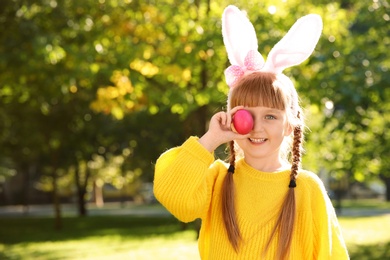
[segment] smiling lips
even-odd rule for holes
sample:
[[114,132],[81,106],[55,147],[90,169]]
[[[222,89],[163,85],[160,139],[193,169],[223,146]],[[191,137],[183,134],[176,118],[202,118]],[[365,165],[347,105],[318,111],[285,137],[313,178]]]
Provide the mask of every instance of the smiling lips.
[[250,142],[258,144],[263,143],[269,139],[263,138],[249,138]]

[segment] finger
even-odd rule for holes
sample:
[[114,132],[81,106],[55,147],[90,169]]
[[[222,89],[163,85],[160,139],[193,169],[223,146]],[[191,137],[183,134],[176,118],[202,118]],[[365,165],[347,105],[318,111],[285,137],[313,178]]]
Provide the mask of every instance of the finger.
[[234,132],[233,132],[234,134],[232,138],[235,140],[241,140],[248,139],[250,136],[250,134],[241,135],[241,134]]
[[220,121],[221,125],[226,126],[227,118],[226,113],[224,112],[220,112],[219,117],[220,117]]
[[238,106],[234,107],[234,108],[230,110],[230,114],[233,115],[234,115],[234,112],[235,114],[238,110],[243,109],[244,109],[244,106]]
[[231,128],[232,119],[232,115],[230,113],[226,113],[226,118],[227,122],[226,120],[226,126],[229,128]]

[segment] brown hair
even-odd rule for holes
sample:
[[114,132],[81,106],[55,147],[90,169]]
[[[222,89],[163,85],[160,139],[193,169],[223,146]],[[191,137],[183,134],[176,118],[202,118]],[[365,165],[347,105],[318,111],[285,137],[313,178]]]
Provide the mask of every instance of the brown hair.
[[[230,91],[228,99],[228,110],[239,105],[252,107],[259,106],[270,107],[286,111],[289,123],[294,129],[293,134],[292,147],[290,151],[291,165],[291,170],[289,188],[278,219],[264,251],[266,253],[275,235],[279,232],[279,242],[276,259],[284,259],[288,257],[293,233],[295,218],[295,194],[294,190],[301,160],[303,133],[303,126],[302,113],[298,103],[298,97],[295,89],[291,81],[284,74],[277,75],[270,73],[255,72],[242,78],[234,88]],[[233,179],[236,153],[234,147],[234,141],[229,142],[230,153],[230,157],[229,161],[230,165],[228,172],[224,180],[222,190],[222,203],[223,217],[229,240],[235,250],[238,252],[241,235],[236,216],[234,199],[235,193]]]

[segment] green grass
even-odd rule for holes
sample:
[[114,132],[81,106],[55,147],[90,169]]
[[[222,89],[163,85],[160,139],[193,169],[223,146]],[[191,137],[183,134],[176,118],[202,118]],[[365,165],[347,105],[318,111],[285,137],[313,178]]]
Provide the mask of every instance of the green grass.
[[65,259],[180,259],[180,256],[187,255],[194,260],[197,255],[196,233],[193,229],[185,231],[181,231],[181,226],[176,219],[165,217],[139,217],[117,216],[93,216],[84,218],[67,217],[63,219],[63,228],[60,232],[53,229],[54,220],[50,218],[0,218],[0,259],[32,259],[36,260]]
[[351,258],[351,259],[368,260],[379,260],[390,259],[390,214],[385,215],[364,217],[340,217],[339,221]]
[[364,209],[381,210],[385,209],[389,210],[390,208],[390,202],[382,201],[384,200],[374,199],[360,199],[358,200],[342,200],[342,207],[348,209]]
[[[68,216],[63,218],[63,229],[55,232],[54,225],[54,219],[49,217],[36,217],[0,218],[0,259],[14,259],[55,260],[62,259],[66,260],[91,259],[135,259],[139,260],[156,259],[162,260],[167,259],[171,260],[180,259],[199,260],[197,248],[196,233],[191,224],[188,229],[183,231],[180,223],[172,217],[112,216],[91,216],[82,218]],[[339,221],[352,259],[365,259],[369,260],[390,259],[390,214],[365,217],[340,217]],[[368,202],[361,202],[357,206],[355,201],[348,204],[345,208],[361,207],[363,209],[384,209],[381,203],[376,205]]]

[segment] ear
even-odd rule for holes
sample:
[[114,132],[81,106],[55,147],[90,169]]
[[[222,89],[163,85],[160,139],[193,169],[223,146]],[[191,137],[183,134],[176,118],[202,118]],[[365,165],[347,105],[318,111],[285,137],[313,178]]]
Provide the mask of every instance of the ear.
[[[236,6],[230,5],[224,9],[222,17],[222,32],[224,44],[226,48],[229,60],[232,65],[238,65],[244,68],[245,64],[245,59],[249,51],[257,51],[258,45],[255,30],[252,24],[243,12],[239,10]],[[264,65],[264,60],[259,54],[261,61],[260,69]]]
[[287,122],[285,128],[284,136],[286,137],[291,135],[293,133],[294,127],[291,123]]
[[312,53],[320,37],[322,30],[322,20],[319,15],[309,14],[297,20],[288,32],[273,48],[268,55],[267,60],[262,71],[272,72],[277,74],[282,72],[286,68],[299,64],[306,60]]

